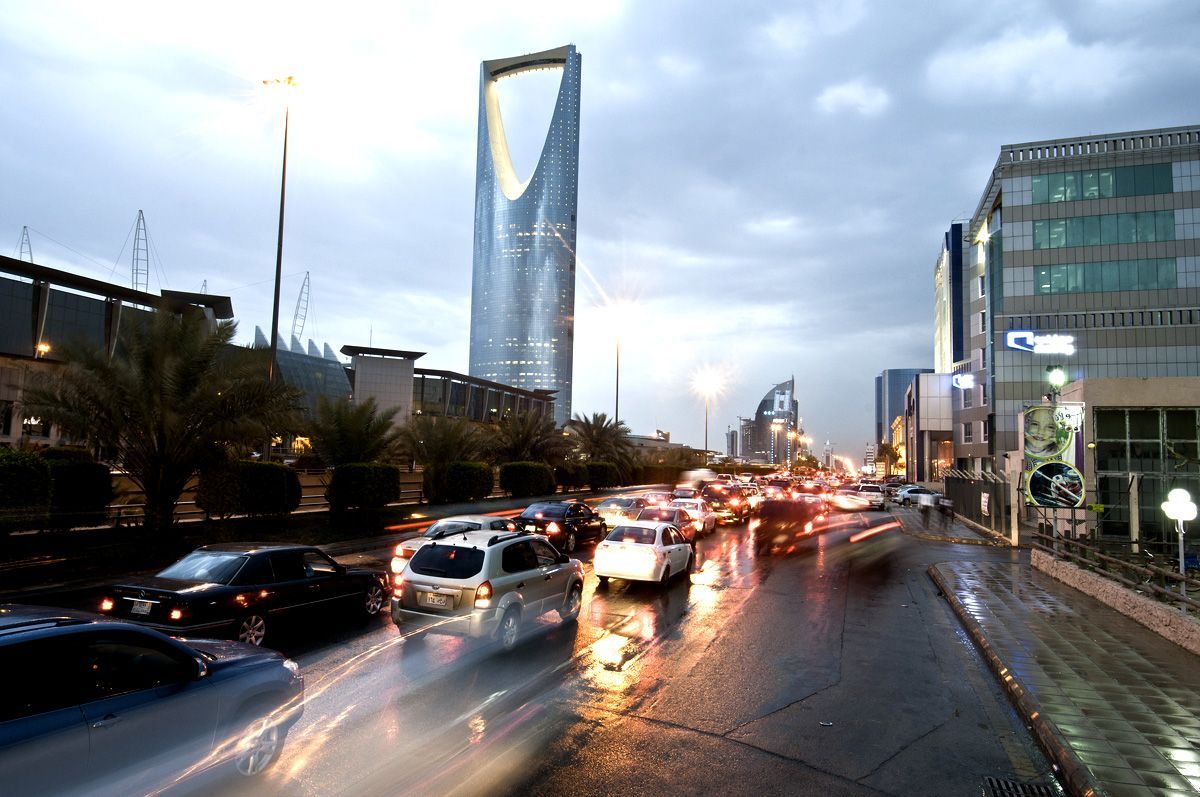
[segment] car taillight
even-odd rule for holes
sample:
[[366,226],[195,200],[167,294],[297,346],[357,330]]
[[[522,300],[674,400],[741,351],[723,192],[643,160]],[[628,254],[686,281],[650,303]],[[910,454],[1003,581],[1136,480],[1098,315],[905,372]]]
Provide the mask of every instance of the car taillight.
[[406,559],[411,558],[414,552],[404,547],[403,543],[397,545],[394,551],[394,556],[399,558]]
[[112,611],[114,607],[114,601],[111,599],[106,597],[101,600],[99,607],[101,612],[105,612]]
[[173,621],[177,621],[182,619],[183,615],[183,611],[179,608],[175,608],[170,611],[169,618]]
[[735,507],[740,505],[741,501],[737,498],[731,498],[729,502],[730,505]]
[[476,608],[484,609],[490,608],[492,595],[493,595],[492,588],[489,581],[485,581],[477,587],[474,604]]
[[396,573],[393,578],[393,584],[394,592],[398,594],[400,593],[403,587],[404,583],[404,579],[402,574]]
[[[555,534],[561,532],[561,527],[555,522],[548,523],[546,528],[548,534]],[[490,584],[489,589],[490,591]]]

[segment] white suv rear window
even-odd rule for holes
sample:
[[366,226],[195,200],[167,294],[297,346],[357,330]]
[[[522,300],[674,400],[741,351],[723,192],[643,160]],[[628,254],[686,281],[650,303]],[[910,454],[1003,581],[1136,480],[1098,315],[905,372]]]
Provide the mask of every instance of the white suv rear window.
[[417,550],[407,568],[418,575],[441,578],[458,579],[468,579],[480,573],[484,560],[484,550],[431,543]]

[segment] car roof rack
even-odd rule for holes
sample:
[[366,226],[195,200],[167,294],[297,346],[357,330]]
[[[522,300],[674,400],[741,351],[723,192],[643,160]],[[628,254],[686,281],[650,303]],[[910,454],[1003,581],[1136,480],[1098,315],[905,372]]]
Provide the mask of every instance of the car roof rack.
[[487,546],[491,547],[501,542],[520,537],[527,536],[527,532],[521,530],[512,532],[508,532],[492,536],[487,542]]

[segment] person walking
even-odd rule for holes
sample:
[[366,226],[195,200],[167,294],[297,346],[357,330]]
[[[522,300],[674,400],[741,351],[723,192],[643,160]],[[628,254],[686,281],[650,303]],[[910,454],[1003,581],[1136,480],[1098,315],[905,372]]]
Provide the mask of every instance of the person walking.
[[929,517],[933,504],[933,495],[930,493],[922,493],[918,495],[919,507],[922,519],[923,526],[927,531],[929,528]]
[[943,494],[938,500],[939,508],[941,512],[941,528],[946,530],[953,515],[953,502]]

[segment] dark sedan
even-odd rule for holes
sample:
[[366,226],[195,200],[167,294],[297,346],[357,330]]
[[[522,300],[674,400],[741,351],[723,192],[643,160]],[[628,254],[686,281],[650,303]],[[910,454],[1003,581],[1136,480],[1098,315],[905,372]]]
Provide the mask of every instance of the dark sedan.
[[558,550],[568,553],[574,552],[579,544],[586,541],[598,541],[607,535],[608,528],[605,520],[590,507],[582,502],[568,501],[564,502],[538,502],[527,507],[515,521],[519,530],[547,536]]
[[252,645],[260,645],[278,622],[304,619],[316,611],[333,610],[371,617],[379,613],[390,593],[390,582],[385,571],[346,568],[315,547],[280,544],[224,544],[201,547],[153,577],[112,586],[99,605],[101,613],[144,625],[175,635],[200,636],[230,636]]
[[32,606],[0,605],[0,701],[0,791],[7,795],[122,795],[154,793],[183,779],[216,768],[257,776],[277,759],[288,731],[303,711],[303,683],[297,664],[277,653],[234,642],[172,639],[150,629],[81,612]]

